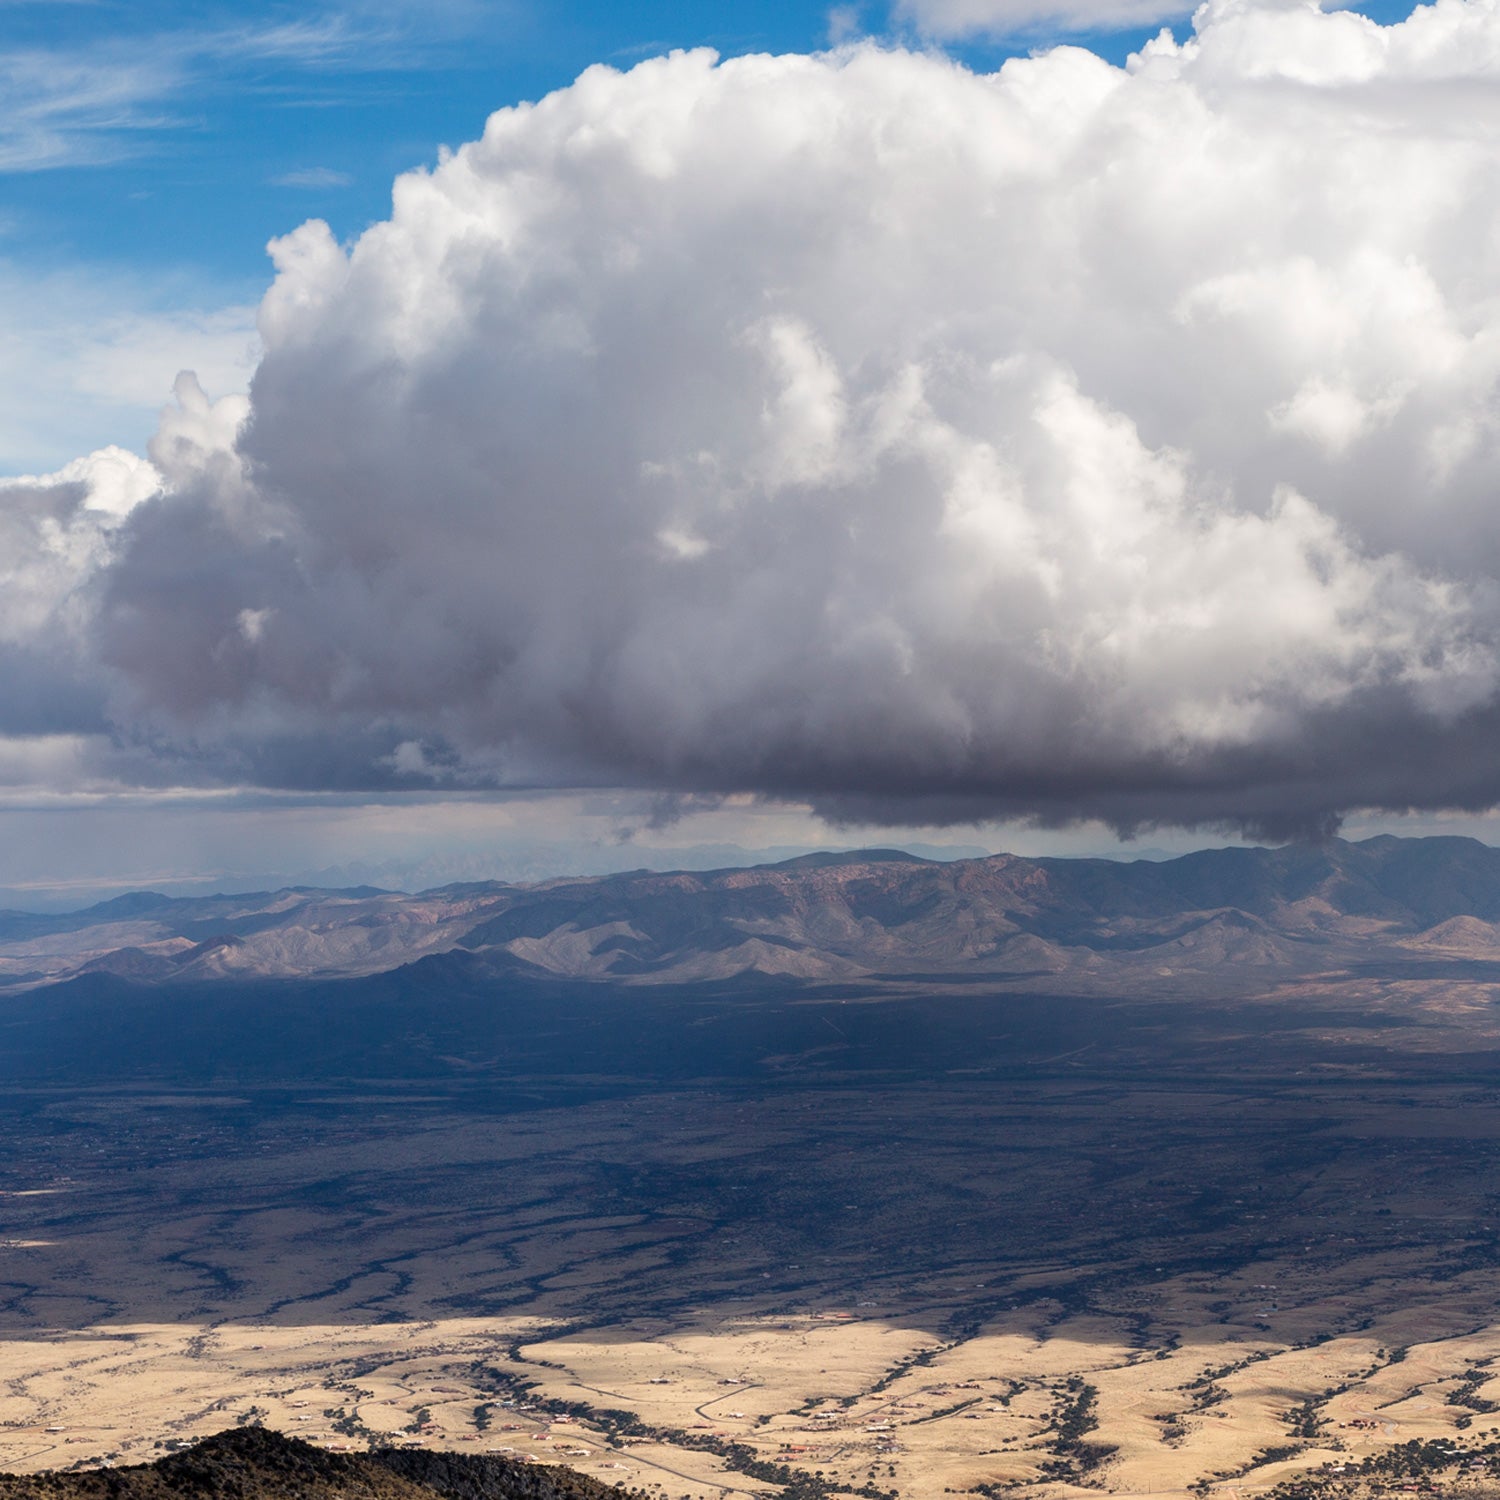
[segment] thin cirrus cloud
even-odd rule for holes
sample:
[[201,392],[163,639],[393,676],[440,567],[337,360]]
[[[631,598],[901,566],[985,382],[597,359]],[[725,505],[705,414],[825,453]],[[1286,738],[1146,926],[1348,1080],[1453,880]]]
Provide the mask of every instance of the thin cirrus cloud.
[[1307,832],[1354,808],[1485,808],[1500,800],[1500,550],[1492,521],[1500,331],[1488,250],[1500,228],[1493,141],[1500,13],[1456,0],[1384,27],[1356,15],[1210,1],[1187,39],[1158,38],[1124,69],[1064,47],[977,76],[938,54],[859,44],[822,57],[659,57],[623,73],[599,66],[538,104],[499,111],[478,140],[395,183],[392,217],[343,246],[316,220],[278,241],[251,395],[212,401],[187,377],[150,450],[160,483],[122,458],[8,487],[11,609],[0,614],[0,672],[31,685],[3,728],[95,747],[86,773],[137,781],[320,789],[618,785],[685,797],[733,792],[806,799],[830,818],[924,823],[1006,817]]
[[0,172],[23,172],[113,163],[154,149],[161,132],[179,129],[196,119],[201,92],[211,84],[221,88],[242,69],[268,64],[284,68],[353,71],[415,66],[423,54],[421,41],[444,32],[442,25],[421,26],[409,6],[369,5],[320,9],[294,19],[247,24],[211,8],[201,11],[195,24],[142,24],[137,13],[127,12],[114,35],[103,31],[89,46],[0,47]]
[[1191,15],[1197,0],[1095,0],[899,0],[893,10],[894,19],[913,25],[923,36],[945,40],[1017,37],[1125,30]]
[[350,174],[334,169],[318,166],[297,169],[272,177],[269,181],[274,186],[315,190],[346,187],[354,181]]
[[163,56],[115,57],[62,54],[33,49],[0,53],[0,93],[6,101],[0,116],[0,172],[28,171],[117,160],[134,150],[145,133],[171,123],[165,102],[181,89],[184,74],[178,60]]

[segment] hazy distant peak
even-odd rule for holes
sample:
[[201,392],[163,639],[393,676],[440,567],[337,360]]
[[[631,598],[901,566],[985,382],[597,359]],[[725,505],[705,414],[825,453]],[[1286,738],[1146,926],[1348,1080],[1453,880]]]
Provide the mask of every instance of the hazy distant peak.
[[811,869],[853,865],[883,863],[900,863],[918,865],[929,865],[937,862],[900,849],[875,848],[841,851],[814,852],[794,857],[769,866],[751,867],[784,870]]

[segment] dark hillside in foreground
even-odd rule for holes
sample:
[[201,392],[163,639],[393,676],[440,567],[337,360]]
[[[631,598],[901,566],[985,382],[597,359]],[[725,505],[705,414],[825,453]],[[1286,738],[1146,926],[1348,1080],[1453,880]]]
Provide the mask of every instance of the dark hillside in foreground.
[[0,1474],[0,1500],[424,1500],[615,1500],[625,1492],[565,1468],[531,1464],[498,1456],[382,1450],[367,1454],[337,1454],[263,1428],[242,1427],[217,1434],[186,1450],[144,1465],[19,1476]]

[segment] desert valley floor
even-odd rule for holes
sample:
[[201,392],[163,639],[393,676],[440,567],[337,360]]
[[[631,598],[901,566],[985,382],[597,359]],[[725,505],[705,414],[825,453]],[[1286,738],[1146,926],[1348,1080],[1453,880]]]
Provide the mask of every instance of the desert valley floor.
[[533,1453],[677,1494],[780,1493],[790,1472],[906,1496],[1019,1485],[1178,1493],[1205,1477],[1233,1491],[1429,1436],[1478,1440],[1500,1423],[1491,1374],[1500,1355],[1500,1101],[1479,1055],[1461,1080],[1315,1063],[1273,1087],[1227,1041],[1217,1077],[1202,1065],[1134,1079],[1120,1060],[1060,1056],[1017,1077],[863,1078],[816,1073],[753,1090],[709,1082],[563,1098],[546,1078],[497,1096],[489,1087],[27,1090],[8,1099],[0,1366],[0,1466],[16,1471],[148,1457],[164,1444],[253,1420],[338,1445],[385,1439]]

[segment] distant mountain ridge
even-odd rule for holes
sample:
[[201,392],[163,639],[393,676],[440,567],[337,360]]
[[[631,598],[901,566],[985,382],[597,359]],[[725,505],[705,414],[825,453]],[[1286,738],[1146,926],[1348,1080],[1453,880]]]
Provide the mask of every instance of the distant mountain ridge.
[[0,984],[19,989],[98,972],[149,985],[233,978],[330,978],[374,974],[444,953],[469,953],[519,972],[631,984],[698,982],[754,974],[817,982],[922,975],[1064,976],[1076,984],[1240,966],[1291,972],[1380,955],[1396,960],[1438,955],[1500,961],[1500,850],[1466,838],[1379,838],[1364,841],[1202,851],[1163,862],[1005,856],[937,863],[895,849],[801,856],[778,864],[700,872],[635,872],[516,885],[470,882],[409,895],[362,887],[334,892],[299,888],[247,895],[181,898],[139,891],[63,916],[0,912]]

